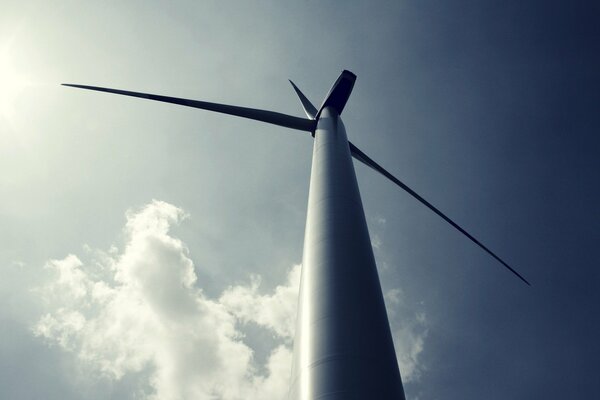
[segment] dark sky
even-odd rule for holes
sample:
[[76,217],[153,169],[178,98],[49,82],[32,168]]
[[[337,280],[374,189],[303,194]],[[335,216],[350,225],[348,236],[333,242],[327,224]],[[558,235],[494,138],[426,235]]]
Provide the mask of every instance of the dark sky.
[[[408,399],[439,400],[596,398],[600,388],[597,371],[600,358],[600,210],[600,6],[598,2],[538,1],[424,1],[174,2],[82,3],[65,1],[56,6],[10,2],[0,14],[0,79],[15,70],[35,83],[2,97],[0,125],[0,259],[5,279],[0,285],[0,398],[37,398],[42,391],[52,398],[106,398],[134,398],[140,385],[148,387],[152,365],[116,380],[72,379],[73,371],[83,370],[73,353],[34,337],[30,331],[42,314],[54,312],[31,290],[51,280],[45,262],[94,249],[124,248],[124,212],[159,199],[183,208],[192,217],[173,230],[188,248],[202,292],[214,300],[230,286],[246,284],[252,275],[261,275],[265,293],[282,284],[290,267],[301,262],[311,148],[310,139],[277,127],[142,101],[81,92],[57,86],[62,82],[98,85],[267,109],[302,116],[300,106],[286,80],[291,77],[316,105],[343,68],[359,76],[343,117],[351,141],[506,260],[533,284],[529,288],[477,247],[405,193],[360,164],[356,168],[384,291],[398,290],[400,301],[389,306],[397,347],[417,336],[424,340],[414,361],[418,372],[405,385]],[[274,345],[271,332],[246,326],[247,341],[262,360]],[[414,315],[423,315],[414,331]],[[7,43],[13,43],[11,52],[2,52]]]
[[[600,137],[600,42],[599,5],[593,2],[501,1],[424,1],[398,4],[400,11],[388,29],[386,50],[394,55],[377,65],[377,73],[384,76],[379,87],[368,86],[358,70],[357,91],[379,92],[381,102],[371,102],[358,122],[346,122],[356,144],[501,254],[534,284],[530,289],[502,271],[502,267],[408,197],[389,188],[374,201],[368,191],[388,184],[371,172],[358,170],[367,209],[375,204],[401,201],[404,222],[411,233],[400,238],[402,246],[394,248],[389,237],[385,241],[393,258],[406,262],[400,279],[412,282],[402,287],[415,298],[422,296],[436,329],[429,329],[424,362],[429,368],[416,389],[422,399],[524,399],[593,398],[600,388],[600,382],[594,374],[599,357],[600,259],[596,248],[600,242]],[[364,114],[380,117],[378,128],[387,131],[381,136]]]
[[[410,42],[410,57],[398,56],[391,68],[406,84],[397,84],[397,94],[412,108],[393,111],[394,104],[385,105],[388,115],[396,115],[411,141],[419,141],[419,172],[404,179],[415,183],[420,191],[495,248],[534,284],[527,288],[506,274],[496,273],[500,266],[451,232],[436,233],[429,238],[430,253],[444,248],[444,256],[414,255],[429,264],[409,267],[410,278],[418,281],[416,288],[428,287],[429,305],[436,310],[436,330],[427,338],[436,358],[425,362],[431,367],[420,390],[424,399],[524,399],[593,398],[600,387],[595,372],[599,355],[600,259],[596,248],[600,242],[599,182],[600,162],[600,74],[600,31],[598,3],[586,2],[426,2],[408,5],[394,33],[403,38],[400,43]],[[417,228],[410,241],[424,241],[421,229],[443,230],[439,221],[411,205],[411,210],[426,228]],[[451,260],[454,270],[444,271],[443,260]],[[397,146],[402,149],[406,136],[397,138]],[[387,143],[388,156],[397,149]],[[422,114],[430,114],[425,126]],[[426,173],[431,180],[418,179]]]

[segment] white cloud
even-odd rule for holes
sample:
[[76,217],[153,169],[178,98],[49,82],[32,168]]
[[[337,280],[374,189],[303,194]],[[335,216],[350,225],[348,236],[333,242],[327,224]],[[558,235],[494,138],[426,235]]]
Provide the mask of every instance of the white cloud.
[[424,349],[425,340],[428,334],[428,325],[426,316],[424,312],[419,312],[415,313],[406,306],[403,297],[403,292],[399,289],[395,288],[388,291],[384,294],[385,301],[387,305],[393,332],[396,353],[403,381],[404,383],[418,381],[422,373],[426,368],[420,361],[420,356]]
[[[125,228],[126,243],[122,252],[113,247],[107,252],[87,248],[92,260],[85,262],[75,255],[48,262],[46,266],[54,275],[50,282],[35,291],[44,301],[45,312],[32,329],[36,335],[74,355],[74,360],[85,370],[105,379],[118,380],[129,374],[141,374],[143,387],[131,395],[154,399],[258,399],[265,400],[286,398],[291,364],[291,344],[293,335],[300,270],[300,265],[292,268],[285,283],[266,294],[261,293],[260,277],[254,276],[249,284],[228,287],[217,299],[210,299],[201,289],[185,244],[179,239],[170,235],[169,228],[186,217],[182,210],[165,202],[154,201],[140,209],[128,212]],[[416,319],[396,339],[397,353],[407,355],[399,358],[405,381],[419,375],[418,357],[422,350],[424,336],[410,327],[423,326]],[[272,333],[271,350],[263,363],[258,363],[253,349],[245,342],[244,329],[247,323],[255,324]],[[396,291],[385,297],[389,304],[398,304],[400,291]]]
[[300,282],[300,265],[295,265],[288,275],[288,282],[283,286],[279,286],[272,295],[260,295],[258,291],[261,279],[259,276],[254,276],[250,286],[237,286],[228,288],[222,295],[219,301],[223,304],[238,318],[244,322],[253,322],[259,325],[270,329],[280,337],[288,340],[292,339],[295,325],[296,309],[298,290]]
[[396,352],[402,376],[404,382],[411,382],[419,380],[423,371],[425,368],[419,360],[420,355],[424,349],[424,343],[428,333],[425,322],[420,320],[418,315],[416,320],[411,321],[405,326],[394,331],[394,339],[396,346]]
[[[85,264],[76,256],[70,255],[63,259],[50,261],[46,266],[55,272],[55,278],[38,292],[44,297],[48,313],[41,317],[34,328],[35,334],[75,355],[78,362],[110,379],[120,379],[126,374],[148,371],[147,381],[152,390],[148,398],[173,399],[280,399],[285,397],[292,353],[286,343],[275,343],[262,374],[253,359],[253,350],[243,342],[243,335],[237,326],[240,321],[255,321],[280,336],[290,336],[289,320],[293,317],[295,298],[292,294],[298,289],[290,286],[277,287],[273,295],[259,295],[256,281],[249,287],[232,287],[222,295],[227,302],[209,299],[196,285],[197,278],[186,248],[180,240],[169,235],[169,227],[185,218],[183,211],[165,202],[155,201],[137,211],[128,213],[126,228],[127,242],[123,252],[95,253],[95,261]],[[238,294],[244,296],[255,308],[239,308]],[[289,285],[297,285],[298,267],[290,275]],[[265,314],[260,307],[269,308]]]
[[371,243],[372,247],[376,250],[379,250],[382,244],[382,241],[378,234],[372,234],[371,237]]

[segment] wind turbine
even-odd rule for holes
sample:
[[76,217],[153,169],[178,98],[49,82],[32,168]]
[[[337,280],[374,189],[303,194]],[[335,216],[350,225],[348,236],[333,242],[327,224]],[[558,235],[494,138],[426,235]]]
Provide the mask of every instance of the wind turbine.
[[289,400],[405,399],[403,388],[380,284],[353,164],[352,157],[385,176],[438,215],[495,259],[526,284],[530,285],[527,280],[473,236],[348,141],[341,116],[357,77],[345,69],[334,84],[318,110],[306,97],[294,83],[290,82],[299,97],[307,117],[301,118],[270,111],[85,85],[63,84],[68,86],[166,102],[243,117],[311,133],[314,142],[297,319],[293,361],[289,392]]

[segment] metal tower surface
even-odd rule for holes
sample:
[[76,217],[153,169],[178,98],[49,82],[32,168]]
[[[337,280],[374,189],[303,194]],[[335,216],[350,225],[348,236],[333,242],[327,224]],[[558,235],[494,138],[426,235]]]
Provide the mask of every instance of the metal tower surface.
[[270,111],[93,86],[65,84],[74,87],[153,100],[213,111],[261,121],[313,134],[314,140],[312,167],[303,256],[303,262],[289,400],[403,400],[405,397],[362,204],[352,161],[352,157],[386,177],[442,218],[493,257],[524,282],[530,285],[522,276],[474,237],[422,197],[383,168],[348,140],[344,126],[340,117],[353,88],[356,76],[348,71],[343,71],[318,110],[292,82],[308,118],[301,118]]
[[344,126],[338,112],[333,107],[325,107],[320,115],[315,134],[302,267],[302,274],[294,348],[294,355],[289,400],[388,399],[404,399],[404,394],[385,307],[366,222]]

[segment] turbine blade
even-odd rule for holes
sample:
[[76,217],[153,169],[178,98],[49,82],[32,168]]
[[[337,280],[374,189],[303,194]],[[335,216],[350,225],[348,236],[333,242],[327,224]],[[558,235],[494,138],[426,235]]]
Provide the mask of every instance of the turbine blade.
[[403,189],[443,219],[498,261],[526,284],[532,286],[526,279],[489,249],[443,213],[422,197],[370,158],[353,144],[349,142],[350,151],[353,157],[364,164],[383,175]]
[[314,120],[316,116],[317,112],[317,110],[314,106],[308,99],[294,83],[293,81],[289,80],[300,100],[303,106],[305,113],[309,118]]
[[170,103],[201,109],[232,115],[264,122],[293,129],[310,132],[314,131],[316,125],[315,121],[288,115],[271,111],[235,106],[201,101],[184,99],[151,94],[99,87],[75,84],[61,84],[66,86],[129,96]]

